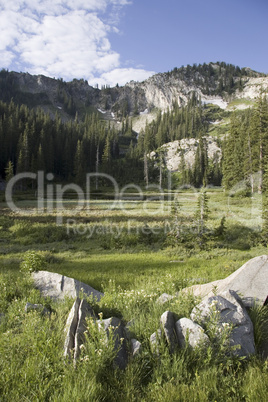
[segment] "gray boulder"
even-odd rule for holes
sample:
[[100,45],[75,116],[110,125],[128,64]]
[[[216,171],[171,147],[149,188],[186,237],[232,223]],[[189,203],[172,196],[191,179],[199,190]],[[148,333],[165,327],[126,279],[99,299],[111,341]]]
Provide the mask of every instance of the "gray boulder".
[[161,329],[158,329],[157,331],[153,333],[150,337],[150,343],[152,351],[152,352],[158,355],[160,354],[159,348],[162,336],[162,332]]
[[218,331],[219,337],[222,332],[230,327],[229,342],[230,347],[235,347],[234,354],[240,356],[248,356],[255,353],[254,335],[252,322],[239,296],[233,290],[228,290],[216,296],[207,297],[197,306],[193,310],[191,314],[191,319],[203,325],[209,323],[212,319],[217,321]]
[[85,299],[83,299],[80,304],[78,310],[78,317],[77,326],[74,339],[74,359],[77,360],[80,354],[80,349],[82,344],[84,344],[85,340],[85,336],[84,334],[86,330],[86,318],[91,317],[95,318],[96,320],[96,316],[91,306],[89,305]]
[[187,344],[193,349],[204,343],[209,343],[209,339],[207,335],[204,333],[204,329],[199,325],[191,320],[187,318],[181,318],[175,323],[175,327],[178,340],[179,344],[181,348],[185,348]]
[[165,293],[164,293],[160,295],[156,302],[159,304],[164,304],[169,301],[175,298],[175,296]]
[[80,296],[80,294],[84,294],[86,296],[92,296],[99,301],[104,294],[96,290],[90,286],[79,281],[75,279],[67,277],[63,275],[46,271],[32,272],[32,279],[33,277],[35,287],[40,290],[41,294],[45,297],[50,297],[54,299],[63,299],[67,296],[68,297],[75,298]]
[[167,342],[169,346],[170,353],[174,352],[174,350],[178,342],[177,341],[175,326],[175,321],[173,312],[167,311],[162,314],[162,315],[160,319],[160,323],[164,333]]
[[99,329],[103,329],[106,333],[108,340],[112,334],[114,345],[114,350],[116,351],[116,355],[114,360],[114,364],[121,369],[125,369],[127,365],[128,361],[128,350],[127,346],[125,329],[121,320],[115,317],[113,317],[106,319],[97,321]]
[[240,294],[244,304],[247,307],[251,307],[256,302],[264,305],[268,295],[268,289],[267,285],[268,281],[268,255],[263,255],[254,258],[245,263],[245,264],[225,279],[220,280],[201,285],[196,285],[183,289],[182,292],[191,293],[195,296],[207,297],[213,296],[213,292],[216,286],[218,294],[231,289]]
[[84,343],[85,339],[84,333],[86,330],[86,318],[91,317],[96,318],[95,314],[90,305],[83,298],[82,302],[79,298],[76,298],[68,317],[65,328],[65,333],[64,356],[71,356],[73,351],[74,360],[76,361],[80,354],[81,345]]
[[78,314],[79,306],[81,301],[79,298],[75,298],[77,299],[75,300],[68,316],[64,331],[65,333],[64,354],[65,357],[71,357],[72,351],[74,351],[75,345],[75,335],[77,327],[78,321]]

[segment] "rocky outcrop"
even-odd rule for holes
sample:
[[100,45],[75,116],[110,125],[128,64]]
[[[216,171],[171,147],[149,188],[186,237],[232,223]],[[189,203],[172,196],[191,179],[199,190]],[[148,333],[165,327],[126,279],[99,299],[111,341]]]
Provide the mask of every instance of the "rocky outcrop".
[[32,275],[35,287],[40,290],[41,294],[45,297],[49,297],[60,300],[66,297],[76,298],[83,294],[86,296],[90,296],[99,301],[103,294],[90,286],[79,281],[75,279],[56,273],[45,271],[39,271],[37,272],[33,272]]
[[[183,155],[186,168],[193,168],[195,160],[195,156],[198,148],[199,140],[194,138],[187,138],[185,139],[178,140],[164,144],[160,148],[164,151],[165,165],[168,170],[172,171],[172,172],[180,170],[182,155]],[[210,136],[207,136],[203,138],[206,142],[207,146],[208,160],[214,161],[216,157],[219,162],[222,156],[222,150],[218,145],[216,139]],[[154,151],[150,153],[150,158],[154,159],[156,154]]]
[[261,255],[250,260],[229,276],[227,278],[201,285],[196,285],[183,289],[182,292],[191,293],[195,296],[208,297],[215,295],[215,291],[219,294],[230,289],[232,289],[240,295],[245,306],[250,307],[255,303],[264,304],[268,295],[268,289],[267,285],[268,281],[268,255]]
[[[100,111],[103,119],[115,120],[122,117],[122,110],[127,107],[127,111],[130,115],[141,114],[146,110],[150,112],[154,107],[164,111],[173,107],[175,101],[179,106],[187,104],[190,95],[195,92],[203,103],[211,103],[225,109],[228,104],[227,100],[233,100],[238,98],[255,99],[259,94],[260,88],[268,89],[268,78],[256,72],[251,72],[252,77],[245,75],[242,79],[242,87],[230,96],[225,93],[216,96],[207,94],[208,90],[214,93],[219,84],[214,78],[210,81],[208,89],[204,87],[205,76],[200,72],[196,72],[185,69],[178,74],[162,73],[157,74],[142,82],[132,81],[121,87],[107,88],[100,89],[91,87],[85,79],[75,79],[69,83],[40,75],[31,75],[27,73],[7,72],[5,79],[11,80],[21,99],[25,93],[25,101],[26,105],[31,93],[35,101],[35,106],[40,107],[53,116],[58,112],[63,120],[74,119],[65,110],[64,103],[59,95],[63,90],[66,97],[73,100],[82,115],[86,112],[88,105]],[[211,68],[218,69],[217,64],[211,64]],[[234,81],[240,78],[234,76]]]
[[[227,353],[243,357],[247,357],[255,353],[254,334],[252,322],[239,296],[233,291],[229,290],[217,296],[206,298],[198,305],[194,308],[191,314],[191,320],[185,317],[175,321],[173,312],[167,311],[161,316],[160,321],[161,328],[150,336],[150,342],[153,352],[159,355],[159,348],[161,339],[165,341],[169,348],[170,353],[173,353],[176,349],[188,346],[194,349],[199,346],[206,346],[211,342],[215,342],[215,336],[219,340],[223,342]],[[210,330],[213,326],[214,332]],[[211,340],[208,335],[210,333]]]

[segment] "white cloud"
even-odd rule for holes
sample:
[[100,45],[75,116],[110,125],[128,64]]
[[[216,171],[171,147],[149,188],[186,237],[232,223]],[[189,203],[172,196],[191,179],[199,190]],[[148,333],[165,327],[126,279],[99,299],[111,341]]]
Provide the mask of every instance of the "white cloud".
[[117,84],[121,86],[132,80],[135,81],[143,81],[156,73],[153,71],[148,71],[143,69],[127,68],[117,68],[110,71],[102,74],[98,77],[94,77],[88,80],[90,85],[95,86],[97,83],[99,87],[107,84],[112,87]]
[[88,79],[89,83],[94,83],[114,85],[118,83],[121,85],[130,80],[143,80],[154,73],[142,69],[128,68],[120,68],[120,55],[112,49],[109,39],[109,32],[120,33],[116,25],[122,8],[132,2],[126,0],[8,0],[0,0],[0,53],[1,67],[10,68],[20,71],[27,71],[32,74],[42,74],[54,77],[61,77],[66,80],[70,80],[74,78],[83,78]]

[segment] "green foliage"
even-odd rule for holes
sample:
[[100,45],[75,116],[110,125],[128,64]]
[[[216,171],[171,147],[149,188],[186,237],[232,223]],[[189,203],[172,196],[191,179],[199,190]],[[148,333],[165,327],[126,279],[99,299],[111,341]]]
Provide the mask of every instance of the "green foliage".
[[256,348],[260,354],[265,343],[266,345],[268,341],[268,307],[259,305],[257,303],[253,306],[254,307],[250,309],[249,314],[253,324],[254,330],[254,336]]
[[249,69],[242,68],[241,69],[237,66],[223,62],[218,62],[214,63],[205,63],[197,65],[195,63],[193,66],[187,65],[186,67],[174,68],[169,74],[179,79],[185,80],[188,84],[195,85],[202,89],[202,92],[208,95],[216,95],[225,96],[233,93],[238,89],[242,89],[243,79],[247,79],[247,77],[258,77],[263,75],[261,74]]
[[23,261],[21,262],[20,267],[21,272],[30,273],[42,270],[44,270],[44,269],[46,265],[46,261],[44,256],[42,253],[32,250],[28,250],[24,255]]
[[[209,347],[192,350],[177,350],[171,356],[163,338],[161,342],[159,358],[152,353],[149,341],[150,335],[159,328],[159,319],[165,310],[171,310],[176,318],[189,317],[193,308],[199,301],[191,295],[184,295],[180,290],[188,286],[205,283],[228,276],[251,258],[267,253],[267,248],[261,245],[254,216],[250,216],[252,200],[246,197],[228,199],[219,189],[206,189],[209,196],[209,211],[205,225],[212,230],[201,248],[197,245],[197,231],[194,217],[197,207],[197,194],[186,190],[178,192],[170,215],[170,201],[166,201],[159,214],[147,215],[142,208],[143,201],[124,203],[125,211],[109,208],[113,200],[92,200],[90,212],[81,211],[76,217],[77,223],[67,236],[65,220],[62,227],[56,227],[54,215],[44,214],[20,217],[11,213],[1,205],[0,226],[0,272],[5,272],[0,277],[0,324],[0,391],[2,399],[7,401],[34,400],[68,401],[72,400],[113,401],[146,401],[201,400],[249,400],[253,402],[256,395],[261,402],[267,400],[267,365],[258,354],[255,358],[242,362],[231,356],[228,349],[227,332],[216,333],[216,313],[205,329],[215,342]],[[99,301],[88,299],[96,314],[104,318],[116,316],[128,325],[131,337],[140,340],[143,352],[136,358],[130,359],[126,370],[117,370],[112,363],[114,352],[111,338],[105,345],[103,336],[92,322],[88,322],[87,340],[81,350],[80,359],[75,367],[63,359],[64,328],[73,300],[68,300],[58,303],[42,298],[31,282],[29,275],[19,272],[21,260],[27,261],[27,269],[40,264],[40,255],[42,262],[41,269],[46,269],[76,278],[104,292],[104,297]],[[173,239],[173,245],[165,243],[164,229],[166,222],[174,222],[176,218],[182,241]],[[255,338],[258,349],[265,337],[264,312],[255,313]],[[26,302],[43,304],[52,311],[50,318],[35,311],[25,312]],[[163,292],[176,296],[163,305],[156,302]],[[23,207],[35,205],[35,200],[16,199],[16,204]],[[147,209],[153,213],[159,205],[158,201],[145,202]],[[154,233],[151,229],[158,227],[162,229]],[[39,235],[40,243],[35,240]]]

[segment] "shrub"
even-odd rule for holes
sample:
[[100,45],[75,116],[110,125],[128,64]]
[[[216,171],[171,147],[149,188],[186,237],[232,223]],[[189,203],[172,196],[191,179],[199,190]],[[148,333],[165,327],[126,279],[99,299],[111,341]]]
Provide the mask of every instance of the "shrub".
[[46,263],[46,261],[44,255],[40,252],[35,251],[33,250],[29,250],[24,254],[24,258],[20,265],[20,270],[23,272],[30,273],[35,272],[41,270],[45,267]]

